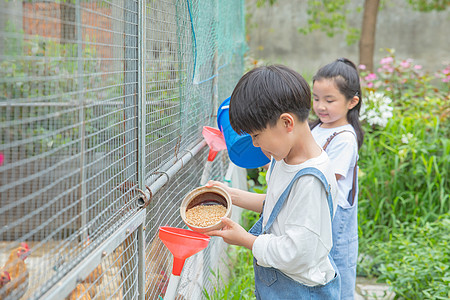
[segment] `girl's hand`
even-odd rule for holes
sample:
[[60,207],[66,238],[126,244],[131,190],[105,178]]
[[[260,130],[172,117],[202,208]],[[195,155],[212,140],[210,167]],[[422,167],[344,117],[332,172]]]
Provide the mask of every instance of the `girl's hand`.
[[237,223],[228,218],[224,217],[221,220],[225,225],[222,230],[215,230],[204,233],[210,236],[217,236],[222,237],[225,242],[229,244],[234,245],[243,246],[251,250],[254,242],[257,237],[249,233],[241,226]]

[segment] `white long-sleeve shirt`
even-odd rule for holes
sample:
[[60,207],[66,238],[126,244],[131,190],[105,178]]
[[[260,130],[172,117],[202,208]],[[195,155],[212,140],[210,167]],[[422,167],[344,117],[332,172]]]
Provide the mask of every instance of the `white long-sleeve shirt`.
[[[305,285],[311,286],[322,285],[327,283],[334,278],[335,272],[328,258],[328,254],[332,247],[332,235],[331,222],[326,192],[320,180],[311,175],[306,175],[299,178],[294,185],[279,214],[268,233],[259,235],[253,245],[252,252],[259,265],[265,267],[274,267],[293,279]],[[272,171],[269,169],[267,173],[268,188],[263,211],[263,229],[266,224],[277,200],[295,175],[300,169],[308,167],[315,167],[322,171],[331,187],[333,202],[333,212],[335,212],[337,203],[335,200],[337,191],[335,176],[328,157],[323,150],[321,155],[298,165],[288,165],[283,160],[277,161]]]

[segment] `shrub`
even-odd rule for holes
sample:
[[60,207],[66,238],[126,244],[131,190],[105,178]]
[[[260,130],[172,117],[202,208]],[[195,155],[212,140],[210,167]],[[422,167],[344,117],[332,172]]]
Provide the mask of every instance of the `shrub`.
[[395,51],[388,49],[388,55],[380,61],[381,66],[376,73],[369,74],[362,72],[364,91],[363,96],[378,93],[378,98],[387,97],[391,99],[393,117],[385,122],[368,122],[369,118],[363,118],[363,124],[366,132],[364,144],[360,151],[359,199],[360,260],[357,273],[372,276],[379,276],[379,280],[387,282],[398,296],[410,299],[448,298],[449,273],[448,262],[449,222],[447,213],[450,209],[450,124],[450,108],[448,92],[448,85],[439,86],[440,82],[445,83],[448,66],[441,74],[440,81],[422,70],[421,66],[415,65],[413,59],[397,60],[394,55]]
[[371,253],[379,253],[378,258],[383,257],[386,263],[380,263],[380,260],[366,261],[361,264],[365,267],[374,268],[376,275],[380,276],[378,281],[383,281],[389,284],[397,296],[407,299],[448,299],[450,296],[449,284],[450,280],[450,216],[448,213],[443,215],[435,222],[425,222],[419,218],[415,223],[408,223],[398,224],[399,227],[387,242],[382,242],[374,243],[369,246]]

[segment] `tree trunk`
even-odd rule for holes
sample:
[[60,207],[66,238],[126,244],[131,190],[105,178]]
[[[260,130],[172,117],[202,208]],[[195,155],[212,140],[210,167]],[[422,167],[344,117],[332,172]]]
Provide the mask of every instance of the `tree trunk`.
[[359,56],[360,64],[365,65],[368,71],[373,71],[374,63],[373,64],[375,41],[375,34],[376,30],[377,16],[379,5],[380,0],[365,0],[364,7],[363,19],[361,35],[359,45]]

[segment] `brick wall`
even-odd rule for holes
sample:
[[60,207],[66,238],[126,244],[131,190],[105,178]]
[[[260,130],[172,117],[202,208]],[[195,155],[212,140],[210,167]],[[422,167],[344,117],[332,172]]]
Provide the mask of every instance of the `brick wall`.
[[[62,40],[62,28],[72,27],[76,30],[76,26],[71,20],[75,21],[75,9],[71,9],[72,15],[65,18],[67,22],[65,27],[61,18],[61,11],[59,3],[31,3],[23,2],[23,29],[25,34],[30,36],[40,36],[51,40],[57,42],[77,43],[76,34],[73,35],[73,39],[66,40]],[[83,3],[81,10],[81,19],[83,46],[83,50],[88,45],[95,49],[95,57],[106,59],[113,57],[113,41],[111,8],[106,5],[100,5],[96,3]],[[107,64],[102,63],[104,68]]]

